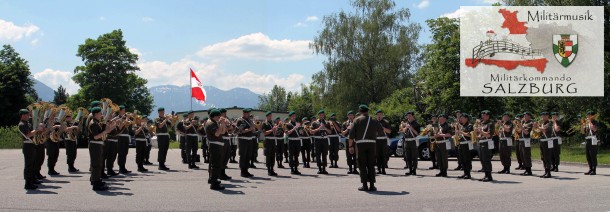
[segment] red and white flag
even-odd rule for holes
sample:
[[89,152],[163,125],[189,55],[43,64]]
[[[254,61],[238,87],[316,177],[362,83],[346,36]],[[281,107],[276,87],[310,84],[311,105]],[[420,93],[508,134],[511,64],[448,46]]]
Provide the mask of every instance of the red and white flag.
[[192,98],[194,98],[200,101],[202,104],[205,103],[206,99],[206,92],[202,85],[202,84],[192,69],[190,69],[191,77],[191,87],[192,91],[191,92]]

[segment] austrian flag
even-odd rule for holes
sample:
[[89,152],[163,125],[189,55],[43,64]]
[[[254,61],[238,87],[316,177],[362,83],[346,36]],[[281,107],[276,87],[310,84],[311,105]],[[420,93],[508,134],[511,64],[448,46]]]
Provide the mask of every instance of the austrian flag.
[[205,103],[206,99],[206,94],[205,90],[202,85],[202,84],[198,78],[195,74],[193,70],[192,69],[190,70],[191,76],[191,94],[192,98],[194,98],[200,101],[201,103]]

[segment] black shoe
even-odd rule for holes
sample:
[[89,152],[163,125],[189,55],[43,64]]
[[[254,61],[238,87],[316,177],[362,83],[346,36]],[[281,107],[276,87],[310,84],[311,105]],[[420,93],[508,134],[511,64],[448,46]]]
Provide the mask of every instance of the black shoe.
[[38,180],[34,180],[30,183],[37,185],[40,184],[42,184],[42,181]]
[[281,169],[286,168],[280,163],[278,163],[278,168],[283,168]]
[[358,188],[359,191],[369,191],[369,189],[367,185],[366,184],[365,182],[363,185],[363,186]]
[[502,170],[497,172],[497,174],[504,174],[506,171],[506,169],[504,169]]
[[377,191],[377,188],[373,185],[370,186],[368,191],[375,192],[373,191]]
[[209,161],[210,160],[206,159],[205,158],[204,163],[209,163]]
[[119,173],[122,174],[130,174],[131,172],[131,171],[124,169],[119,170]]
[[231,160],[230,163],[239,163],[235,160]]
[[490,182],[494,180],[490,177],[487,177],[482,180],[484,182]]
[[103,173],[102,174],[101,178],[104,179],[108,179],[109,177],[107,174]]
[[467,176],[465,174],[457,177],[458,179],[462,179]]
[[358,170],[353,170],[352,174],[359,175],[359,174]]
[[36,178],[40,180],[45,179],[46,179],[46,176],[44,176],[39,173],[36,175]]
[[54,170],[49,170],[48,173],[48,175],[53,176],[59,175],[61,173],[59,173]]
[[300,173],[297,168],[296,169],[295,167],[294,174],[299,175],[301,175],[301,171]]
[[462,170],[462,168],[463,167],[459,166],[454,169],[453,170],[455,171]]
[[468,173],[467,175],[465,175],[463,179],[471,179],[471,177]]
[[187,160],[183,159],[182,162],[184,164],[188,164]]
[[272,171],[270,171],[269,173],[268,171],[268,176],[277,176],[278,174]]
[[109,172],[108,170],[107,175],[111,176],[115,176],[120,175],[112,170],[110,171]]
[[224,190],[225,188],[225,187],[219,184],[212,184],[210,187],[211,190]]
[[381,171],[379,170],[375,173],[378,175],[382,174],[381,173]]
[[154,164],[148,161],[144,162],[144,165],[154,165]]
[[553,170],[553,172],[558,172],[558,166],[555,166]]
[[526,170],[525,172],[520,175],[524,176],[532,176],[533,174],[529,171]]
[[241,177],[248,178],[249,177],[248,173],[244,172],[243,171],[240,175]]
[[201,167],[199,167],[194,164],[192,165],[194,169],[199,169]]
[[25,184],[24,189],[29,190],[35,190],[39,187],[33,184]]
[[136,171],[144,173],[142,172],[148,172],[148,169],[142,168],[138,168],[138,170]]
[[381,174],[384,175],[386,175],[386,173],[385,169],[383,170],[382,170]]
[[73,167],[70,167],[68,170],[69,174],[70,173],[80,172],[78,171],[80,170]]
[[482,169],[478,170],[476,171],[478,172],[484,172],[484,170]]
[[433,166],[428,168],[429,170],[438,169],[438,166]]
[[411,172],[406,172],[405,175],[408,176],[413,175],[413,173]]
[[446,172],[446,171],[442,173],[441,177],[448,177],[448,176]]
[[159,170],[163,170],[166,171],[171,170],[169,168],[164,165],[160,165],[162,166],[159,166]]
[[520,165],[516,168],[514,169],[516,170],[522,170],[525,168],[521,165]]
[[441,173],[439,173],[434,176],[436,177],[440,177],[444,174]]
[[110,188],[108,186],[104,185],[94,185],[92,189],[95,191],[106,191]]
[[253,164],[251,164],[250,163],[249,168],[255,168],[257,167]]
[[222,180],[230,180],[233,178],[225,174],[222,174],[220,178]]

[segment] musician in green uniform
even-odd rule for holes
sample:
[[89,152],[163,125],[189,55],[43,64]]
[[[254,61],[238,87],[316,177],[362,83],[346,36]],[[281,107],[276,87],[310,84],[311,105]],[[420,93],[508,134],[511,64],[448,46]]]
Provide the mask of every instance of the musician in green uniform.
[[407,120],[403,123],[399,132],[404,132],[403,144],[405,160],[410,171],[404,174],[408,176],[411,175],[416,175],[416,172],[418,163],[419,151],[418,146],[419,148],[419,142],[416,137],[419,135],[420,128],[420,124],[416,121],[414,116],[416,112],[410,111],[405,114]]
[[[223,162],[222,171],[220,179],[223,180],[230,180],[233,178],[226,174],[226,168],[228,168],[228,164],[231,157],[234,159],[235,155],[231,153],[233,153],[232,149],[234,145],[230,136],[231,136],[229,132],[233,132],[234,128],[226,114],[227,110],[223,108],[219,110],[220,114],[220,124],[223,124],[225,128],[226,129],[222,135],[222,140],[225,145],[223,147],[224,151],[223,158]],[[207,136],[207,131],[206,134]]]
[[511,158],[513,142],[513,130],[514,126],[510,119],[510,115],[506,112],[502,115],[502,118],[500,127],[500,131],[498,132],[499,140],[499,154],[501,162],[503,166],[503,170],[496,173],[503,174],[510,174]]
[[[458,166],[454,169],[452,170],[462,170],[462,160],[461,162],[462,157],[459,155],[461,151],[457,151],[458,156],[457,157]],[[461,110],[457,110],[453,112],[455,115],[455,121],[459,123],[461,120],[462,113]],[[458,148],[459,148],[459,145],[455,147]]]
[[[428,148],[430,155],[430,159],[432,163],[432,166],[428,168],[429,170],[438,169],[436,154],[436,148],[432,148],[432,139],[430,139],[430,143],[429,141],[428,144],[429,148]],[[431,114],[431,121],[430,125],[431,125],[433,129],[437,130],[439,128],[438,119],[438,115],[434,114]],[[430,138],[433,138],[435,132],[429,132],[429,134]]]
[[262,130],[264,134],[265,138],[265,144],[264,142],[265,150],[265,158],[266,156],[265,164],[267,168],[268,174],[270,176],[277,176],[277,173],[274,172],[275,160],[276,146],[278,138],[275,135],[275,131],[279,128],[273,122],[273,114],[269,111],[265,113],[266,119],[262,124]]
[[283,163],[282,165],[284,153],[286,147],[285,142],[283,124],[281,121],[280,117],[276,117],[274,121],[274,123],[276,127],[276,129],[274,133],[274,137],[276,138],[276,154],[275,152],[276,157],[277,167],[280,168],[284,168]]
[[179,123],[177,123],[176,130],[176,137],[178,138],[180,151],[181,151],[181,156],[182,162],[183,164],[187,164],[188,162],[186,150],[186,131],[185,126],[189,124],[188,121],[189,114],[184,112],[183,116],[183,120],[179,121]]
[[378,131],[378,135],[376,139],[376,158],[377,174],[387,175],[385,169],[387,162],[386,158],[388,154],[388,138],[387,133],[391,133],[390,124],[385,118],[384,120],[384,115],[382,110],[376,110],[376,119],[379,124]]
[[185,119],[184,127],[186,135],[186,141],[185,146],[188,165],[188,169],[200,169],[196,164],[196,160],[198,159],[197,154],[197,150],[198,138],[197,129],[198,117],[196,120],[193,111],[189,111],[188,114],[186,121]]
[[[350,153],[350,151],[345,151],[346,153],[346,160],[348,167],[348,173],[346,174],[360,174],[357,170],[357,161],[356,156],[354,153]],[[346,137],[348,137],[349,134],[353,126],[353,121],[355,117],[355,115],[353,111],[348,111],[347,115],[347,119],[342,125],[342,135]]]
[[29,121],[30,117],[30,113],[28,109],[22,109],[19,111],[20,121],[18,127],[21,137],[23,143],[22,147],[22,151],[24,158],[24,168],[23,172],[25,183],[24,189],[29,190],[34,190],[39,187],[34,184],[40,184],[41,182],[36,179],[35,163],[36,145],[32,140],[34,136],[37,132],[44,131],[43,126],[36,126],[37,129],[33,129],[32,125]]
[[337,118],[335,113],[331,113],[330,118],[328,122],[329,123],[329,127],[331,131],[328,135],[329,141],[330,139],[329,154],[329,159],[331,163],[330,168],[339,168],[337,164],[339,157],[339,153],[340,133],[341,131],[339,123],[337,122]]
[[148,169],[144,168],[144,162],[146,147],[147,140],[146,136],[148,132],[148,130],[147,126],[148,120],[146,116],[143,116],[140,123],[136,123],[135,135],[136,145],[136,163],[138,167],[138,172],[148,172]]
[[[513,138],[515,149],[516,156],[518,164],[518,167],[515,168],[515,170],[525,170],[525,167],[523,166],[522,151],[521,153],[522,149],[520,148],[521,144],[521,141],[515,137],[513,137]],[[523,114],[517,114],[517,115],[515,118],[515,119],[518,124],[522,123],[523,118]],[[515,129],[516,126],[512,126],[515,127],[512,129]],[[520,132],[519,132],[515,134],[520,134]]]
[[[115,176],[119,174],[113,170],[114,164],[117,158],[118,140],[119,129],[118,131],[117,127],[116,125],[108,135],[107,134],[107,139],[104,146],[104,150],[105,154],[104,161],[103,165],[106,170],[106,174],[102,174],[107,176],[105,177],[111,176]],[[121,104],[120,108],[125,108]]]
[[154,124],[156,129],[156,133],[158,145],[158,154],[159,170],[163,170],[167,171],[169,169],[165,164],[169,147],[170,137],[168,132],[171,125],[171,120],[165,116],[165,111],[164,107],[158,107],[158,113],[159,117],[155,119]]
[[551,135],[553,139],[553,147],[552,162],[553,166],[552,168],[554,172],[558,172],[558,167],[560,163],[560,158],[562,139],[560,136],[561,127],[561,124],[559,120],[559,113],[557,112],[552,112],[551,115],[551,120],[552,124]]
[[251,108],[246,108],[242,110],[243,114],[241,118],[236,123],[237,127],[239,154],[240,157],[239,162],[239,166],[241,170],[241,177],[254,177],[248,170],[250,168],[253,155],[253,146],[255,142],[255,135],[256,129],[254,123],[250,120],[250,116]]
[[[127,156],[129,151],[129,147],[131,142],[131,125],[123,124],[118,126],[118,132],[117,155],[117,163],[119,167],[119,173],[124,174],[128,174],[132,172],[128,170],[127,171],[126,166]],[[124,123],[130,122],[129,118],[126,113],[124,105],[119,111],[119,115]]]
[[471,137],[471,133],[473,130],[473,126],[469,123],[470,115],[463,113],[460,117],[460,122],[457,127],[458,129],[454,133],[458,135],[459,139],[459,155],[461,163],[462,170],[465,173],[457,178],[461,179],[471,179],[472,162],[471,151],[473,149],[473,145]]
[[447,122],[448,115],[443,114],[438,114],[438,122],[439,120],[437,131],[435,135],[432,135],[436,138],[435,145],[435,154],[431,157],[436,157],[437,165],[440,172],[435,176],[440,177],[447,177],[448,165],[448,150],[451,146],[449,139],[452,135],[452,130],[451,126]]
[[318,113],[319,119],[315,122],[311,122],[311,127],[310,134],[312,134],[314,138],[316,151],[315,152],[318,170],[318,174],[329,174],[326,170],[327,162],[328,149],[329,145],[329,140],[327,136],[331,131],[328,123],[325,119],[325,111],[321,109]]
[[597,159],[597,154],[599,142],[597,135],[600,124],[595,118],[596,113],[592,111],[587,111],[587,118],[584,125],[581,128],[581,133],[585,135],[586,149],[586,156],[589,167],[589,171],[584,175],[596,175]]
[[215,109],[210,112],[210,117],[205,124],[205,130],[207,138],[210,144],[209,149],[210,147],[209,168],[208,170],[209,174],[209,178],[208,182],[211,184],[210,189],[215,190],[223,190],[224,186],[220,185],[221,182],[219,180],[222,174],[223,160],[224,155],[226,151],[224,148],[225,142],[222,142],[222,135],[227,131],[226,124],[219,124],[220,120],[221,114],[219,110]]
[[351,153],[356,153],[358,161],[362,186],[357,190],[364,191],[376,191],[377,189],[374,185],[376,182],[375,175],[376,145],[376,139],[379,135],[378,132],[381,125],[376,119],[369,116],[368,114],[369,108],[365,105],[360,105],[359,108],[361,115],[354,120],[353,127],[349,134],[348,149]]
[[299,163],[298,159],[300,151],[301,145],[301,139],[298,130],[302,125],[296,121],[296,113],[293,111],[289,111],[288,115],[290,119],[285,125],[285,132],[288,136],[288,145],[289,161],[289,165],[291,169],[291,174],[299,175],[301,174],[298,170]]
[[544,178],[550,178],[552,177],[551,173],[553,164],[552,163],[552,152],[554,147],[553,145],[552,130],[553,124],[549,121],[549,112],[541,112],[541,122],[536,126],[540,131],[541,135],[540,140],[540,147],[543,164],[545,170],[545,174],[539,177]]
[[532,129],[533,125],[532,118],[532,114],[529,112],[523,112],[523,121],[520,128],[521,128],[520,132],[519,145],[522,161],[525,172],[520,175],[527,176],[531,176],[532,174],[531,169],[532,165],[531,158],[531,137],[530,133]]
[[493,155],[491,151],[494,149],[494,142],[492,139],[494,132],[494,123],[490,118],[491,111],[487,110],[483,110],[481,113],[482,120],[479,128],[473,130],[477,131],[479,148],[479,152],[480,152],[479,156],[482,167],[482,169],[485,174],[484,178],[478,180],[485,182],[493,181],[492,172],[492,164],[491,160]]
[[97,107],[91,108],[92,118],[89,123],[87,128],[89,132],[89,146],[90,162],[91,174],[90,181],[94,191],[103,191],[108,189],[108,188],[103,181],[102,183],[103,163],[104,156],[103,154],[104,142],[101,138],[112,131],[115,125],[113,122],[108,122],[104,129],[104,126],[100,122],[102,116],[101,112],[101,108]]
[[[307,117],[303,117],[301,120],[301,126],[297,129],[297,133],[298,133],[301,140],[300,154],[301,154],[304,169],[305,168],[310,168],[310,164],[312,151],[313,147],[313,143],[314,138],[313,137],[307,129],[310,129],[311,124],[312,124]],[[315,159],[315,154],[314,157]]]
[[65,125],[66,126],[64,134],[62,135],[66,151],[66,155],[68,168],[68,173],[72,173],[80,171],[74,167],[74,165],[77,154],[77,135],[79,122],[73,122],[71,114],[66,114]]

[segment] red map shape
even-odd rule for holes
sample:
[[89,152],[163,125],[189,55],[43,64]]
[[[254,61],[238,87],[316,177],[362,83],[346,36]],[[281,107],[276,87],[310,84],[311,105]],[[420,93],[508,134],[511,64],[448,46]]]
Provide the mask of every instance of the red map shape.
[[509,30],[509,34],[527,34],[527,28],[525,25],[526,22],[520,22],[517,17],[517,12],[519,11],[511,12],[505,9],[500,9],[499,11],[503,16],[505,20],[503,23],[501,27],[503,28],[507,28]]
[[547,59],[545,58],[530,60],[519,60],[515,61],[507,60],[483,59],[479,60],[477,59],[473,60],[472,58],[467,58],[465,62],[466,66],[474,68],[480,63],[491,65],[495,65],[499,67],[504,68],[509,71],[514,69],[518,66],[532,67],[536,68],[539,72],[543,73],[546,67]]

